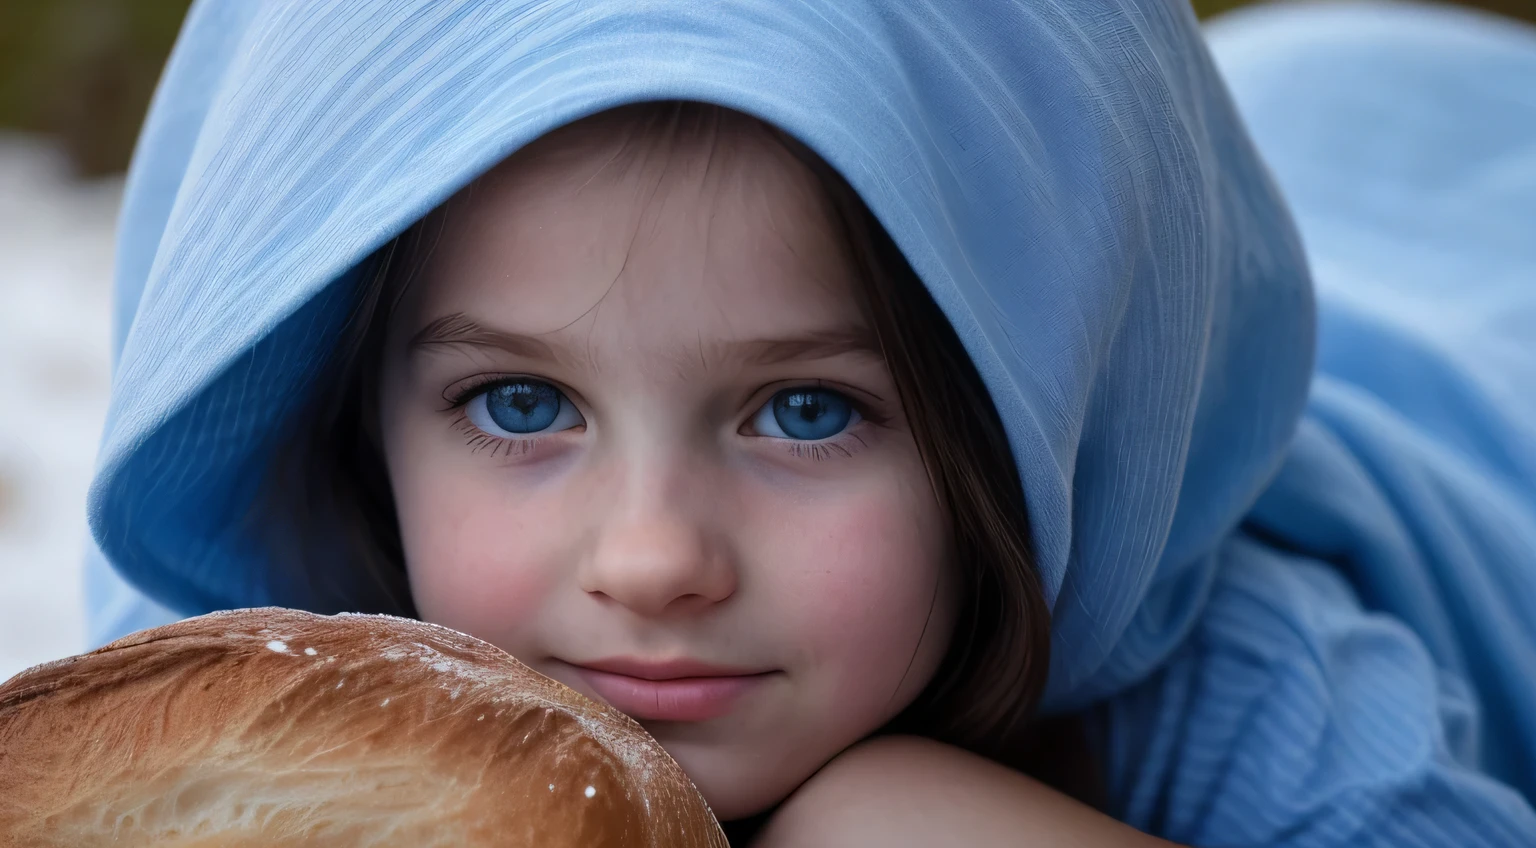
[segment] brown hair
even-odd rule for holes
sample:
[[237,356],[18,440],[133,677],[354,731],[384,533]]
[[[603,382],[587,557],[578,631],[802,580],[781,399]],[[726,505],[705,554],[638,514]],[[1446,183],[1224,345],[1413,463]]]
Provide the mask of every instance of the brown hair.
[[[1040,775],[1035,738],[1025,729],[1046,680],[1050,641],[1049,612],[1035,565],[1023,491],[1004,428],[988,392],[961,341],[893,240],[843,177],[800,142],[769,125],[768,130],[816,175],[856,260],[861,292],[936,496],[948,520],[954,566],[960,570],[960,603],[950,646],[938,673],[917,699],[884,731],[921,734]],[[379,251],[359,287],[353,317],[313,392],[308,415],[301,416],[281,467],[298,476],[270,488],[268,503],[304,520],[289,558],[301,566],[313,596],[341,598],[344,586],[317,584],[336,570],[316,561],[313,544],[322,529],[333,537],[338,524],[346,528],[340,549],[324,560],[362,563],[376,596],[366,611],[413,615],[400,540],[373,413],[375,385],[388,318],[419,263],[410,259],[429,248],[431,215]],[[664,121],[671,127],[717,120],[726,109],[701,103],[669,101],[626,106],[645,121]]]

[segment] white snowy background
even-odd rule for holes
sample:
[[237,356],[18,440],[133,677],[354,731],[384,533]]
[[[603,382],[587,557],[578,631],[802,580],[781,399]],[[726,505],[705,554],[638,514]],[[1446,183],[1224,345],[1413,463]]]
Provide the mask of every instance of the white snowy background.
[[110,296],[114,225],[121,193],[121,177],[83,182],[72,179],[65,159],[41,139],[0,133],[0,682],[34,664],[80,652],[86,647],[80,573],[86,531],[84,504],[108,397],[110,362]]

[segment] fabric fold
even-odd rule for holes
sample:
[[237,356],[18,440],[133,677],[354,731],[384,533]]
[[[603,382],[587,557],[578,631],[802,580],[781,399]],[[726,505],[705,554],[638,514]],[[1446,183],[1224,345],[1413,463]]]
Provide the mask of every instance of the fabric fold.
[[300,579],[267,553],[284,528],[246,522],[276,446],[346,318],[367,256],[489,167],[550,130],[615,105],[658,99],[703,100],[755,115],[803,141],[844,175],[885,226],[953,324],[992,394],[1016,458],[1054,626],[1047,711],[1094,710],[1119,814],[1141,827],[1198,845],[1496,844],[1513,834],[1535,840],[1536,645],[1536,247],[1516,222],[1536,220],[1536,37],[1517,25],[1419,6],[1299,6],[1235,17],[1211,31],[1223,78],[1190,8],[1172,0],[802,0],[302,0],[198,0],[162,82],[128,181],[117,271],[117,367],[89,515],[103,558],[92,575],[95,639],[155,616],[274,604],[325,612],[375,609],[386,601],[342,564],[323,582]]

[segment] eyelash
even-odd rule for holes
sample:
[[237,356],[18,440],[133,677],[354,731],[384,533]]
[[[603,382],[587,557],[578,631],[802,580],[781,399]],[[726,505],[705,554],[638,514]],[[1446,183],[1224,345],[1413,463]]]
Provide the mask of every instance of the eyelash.
[[858,431],[867,426],[884,427],[889,418],[872,409],[870,405],[833,386],[829,386],[820,379],[804,383],[779,387],[764,403],[770,402],[779,392],[800,389],[824,389],[836,392],[844,397],[854,408],[861,420],[853,427],[825,441],[807,441],[787,440],[786,449],[791,456],[819,462],[837,457],[848,458],[868,447],[868,443]]
[[466,437],[466,444],[474,455],[489,450],[491,458],[521,456],[531,452],[542,437],[533,437],[521,439],[509,439],[486,433],[470,421],[466,410],[461,406],[458,410],[453,423],[454,428]]
[[[868,446],[866,440],[851,430],[838,435],[831,440],[822,442],[809,442],[789,440],[788,451],[792,456],[806,458],[818,462],[832,458],[834,454],[846,458],[853,456],[855,452]],[[858,448],[851,448],[842,442],[846,440],[857,442]]]
[[452,423],[453,428],[465,436],[467,445],[473,455],[489,450],[491,458],[521,456],[529,454],[543,438],[537,437],[510,439],[496,436],[485,432],[469,420],[467,405],[475,398],[499,384],[538,379],[533,377],[498,375],[481,375],[445,392],[444,400],[450,405],[443,412],[451,411],[455,413]]
[[[522,439],[509,439],[486,433],[469,420],[467,408],[469,402],[497,385],[522,380],[549,381],[525,376],[485,375],[471,380],[444,394],[448,405],[443,411],[455,413],[451,426],[466,437],[466,444],[474,454],[489,450],[491,458],[521,456],[531,453],[545,437],[536,436]],[[869,445],[853,428],[828,440],[811,442],[785,439],[787,452],[792,456],[819,462],[837,457],[848,458]],[[862,417],[860,423],[883,427],[886,418],[868,409],[866,404],[844,394]],[[828,388],[818,380],[808,383],[783,387],[774,392],[803,388]]]

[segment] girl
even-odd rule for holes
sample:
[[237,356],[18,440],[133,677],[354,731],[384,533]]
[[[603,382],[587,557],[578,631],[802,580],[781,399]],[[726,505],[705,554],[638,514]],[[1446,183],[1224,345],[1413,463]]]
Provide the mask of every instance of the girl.
[[[1245,134],[1188,9],[1167,0],[1061,0],[1046,3],[309,0],[199,3],[190,16],[146,126],[124,210],[118,308],[122,348],[90,517],[105,559],[166,614],[260,605],[410,613],[492,640],[540,670],[645,722],[722,817],[767,844],[1016,844],[1030,837],[1132,845],[1136,835],[1017,774],[1041,758],[1028,728],[1041,715],[1081,717],[1106,808],[1118,820],[1186,845],[1517,845],[1536,839],[1536,415],[1529,249],[1501,237],[1500,220],[1535,213],[1536,189],[1489,195],[1465,241],[1386,214],[1431,191],[1453,147],[1372,82],[1412,56],[1416,72],[1446,83],[1445,107],[1515,117],[1479,125],[1480,149],[1528,180],[1530,112],[1515,98],[1491,108],[1454,86],[1477,63],[1531,80],[1532,39],[1441,12],[1311,12],[1310,24],[1273,26],[1287,49],[1246,42],[1245,101],[1282,114],[1277,160],[1308,163],[1288,182],[1318,267],[1322,312],[1289,215]],[[1339,116],[1378,103],[1388,128],[1362,161],[1338,154]],[[151,623],[97,562],[99,637]],[[1298,102],[1277,81],[1334,63],[1327,94]],[[1329,59],[1334,13],[1364,44]],[[1458,33],[1459,52],[1426,52],[1424,33]],[[1373,364],[1414,358],[1407,381]]]

